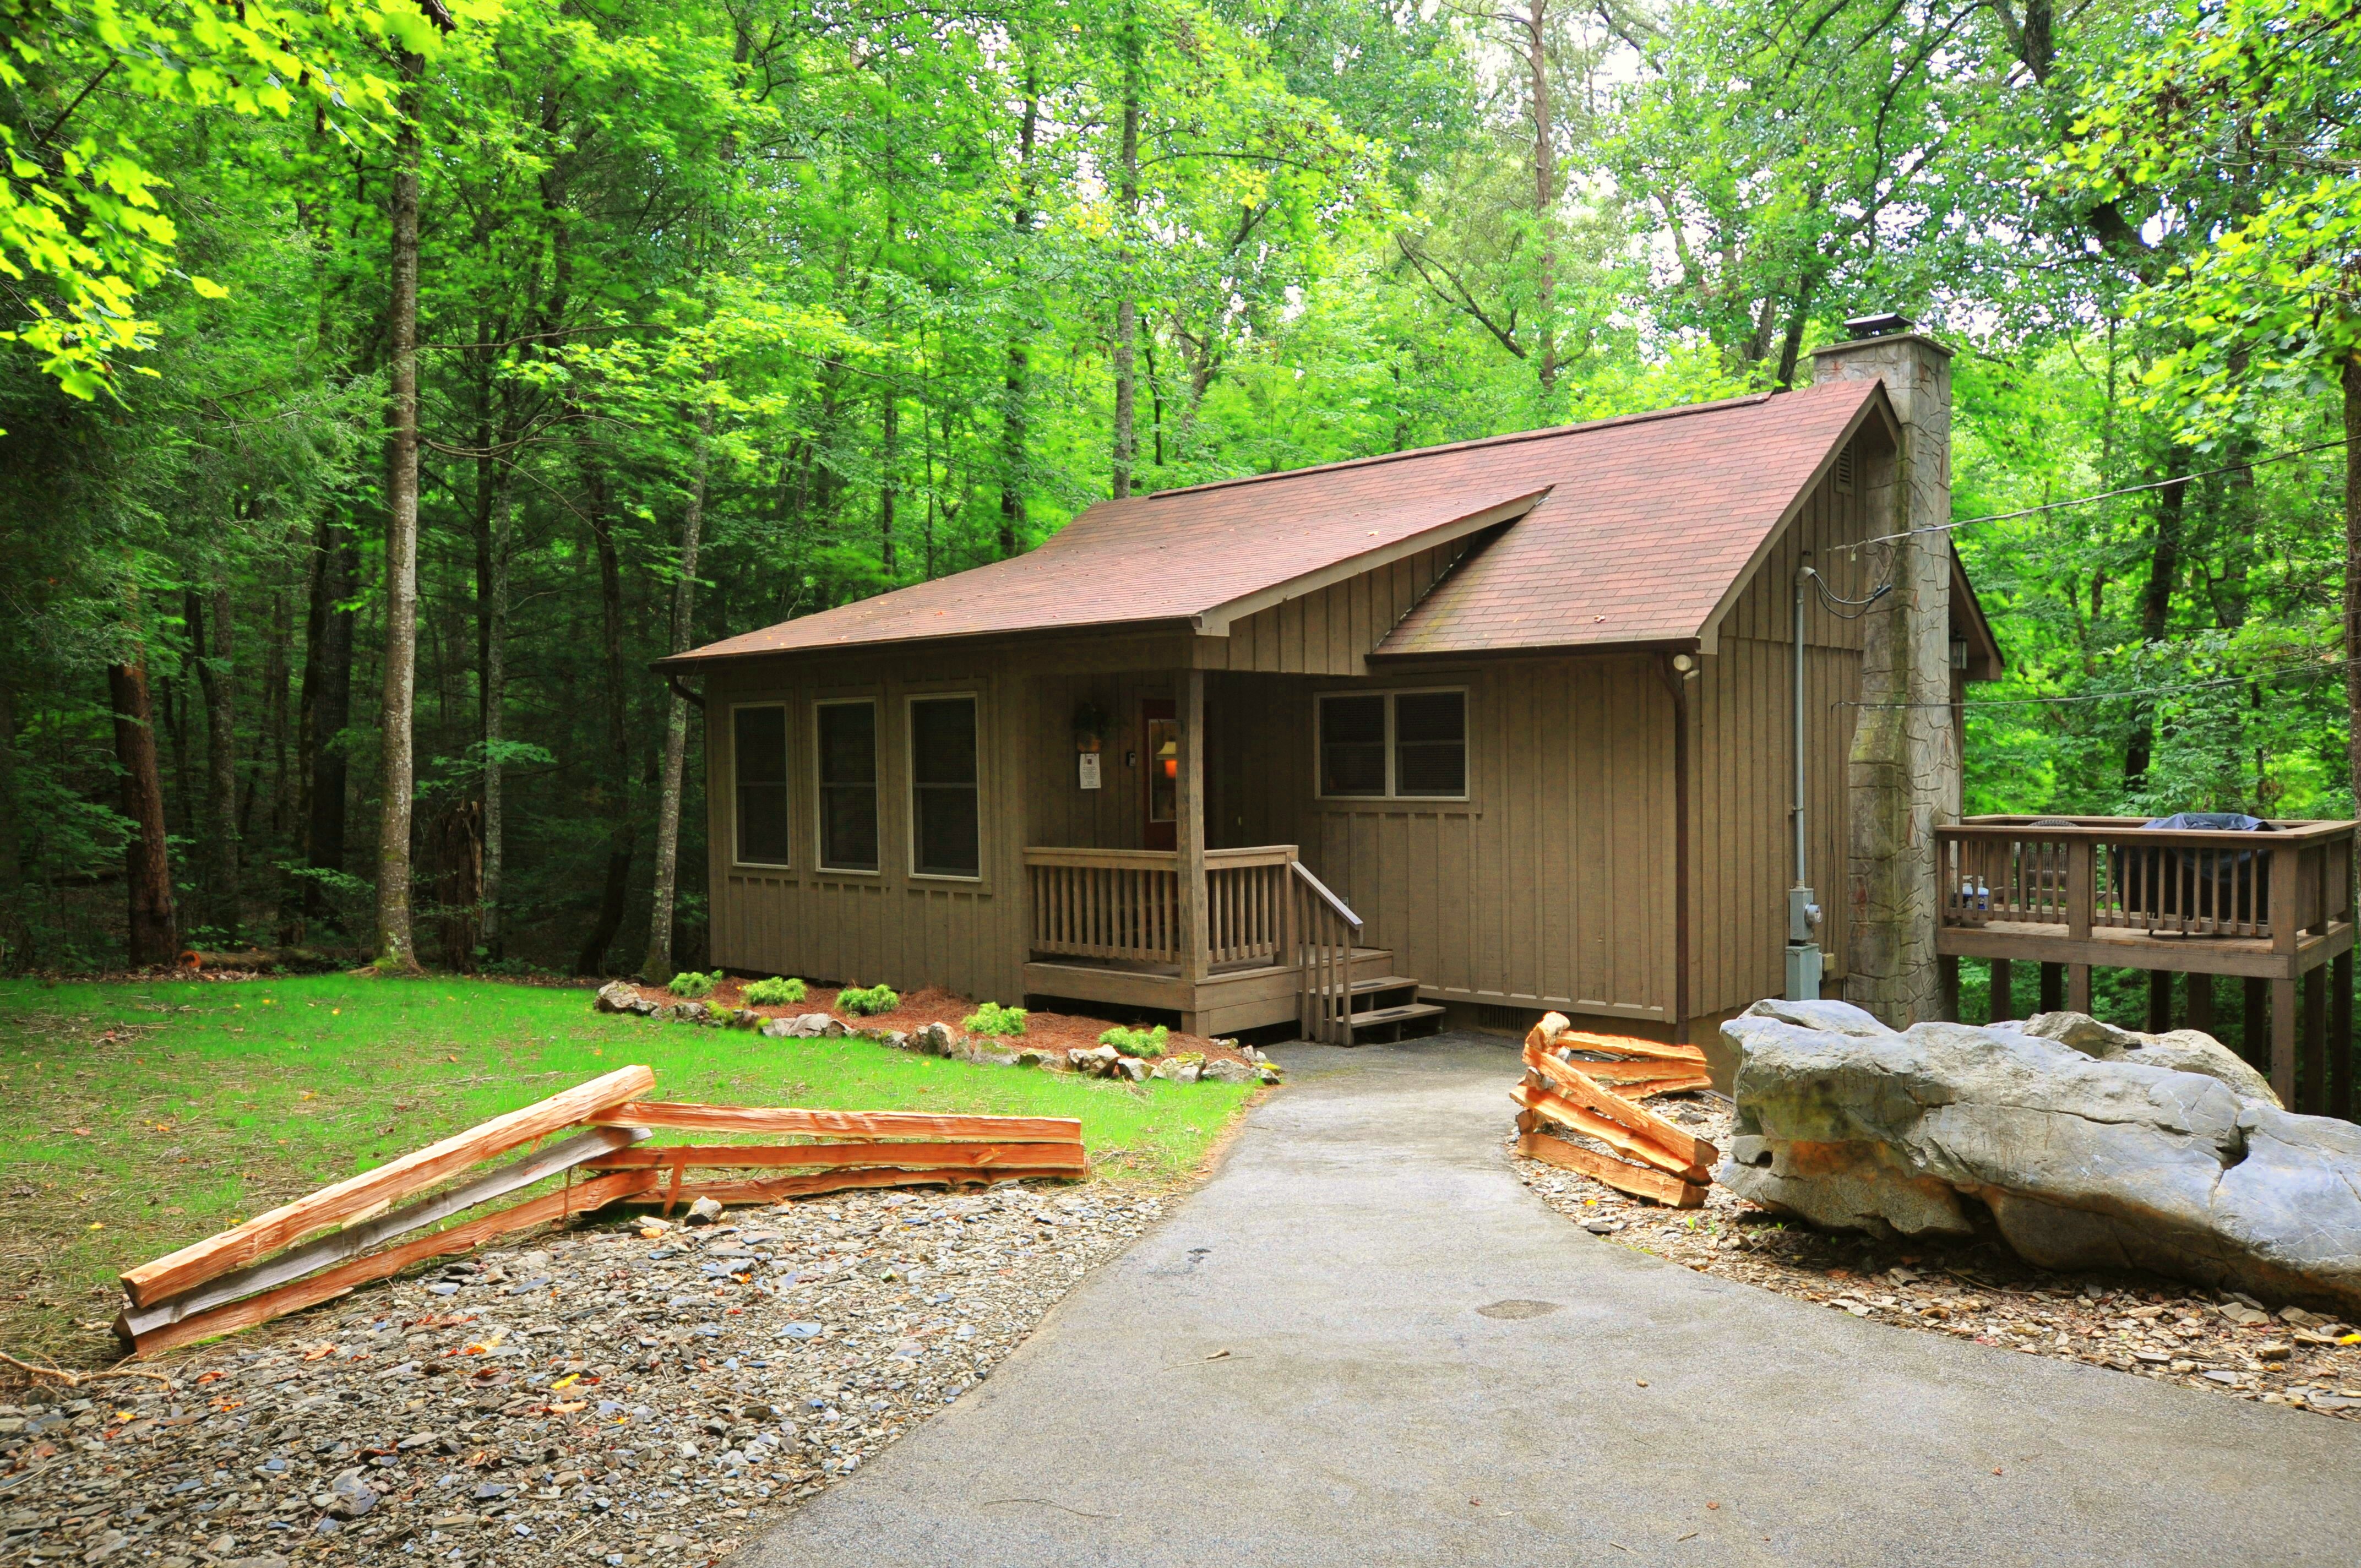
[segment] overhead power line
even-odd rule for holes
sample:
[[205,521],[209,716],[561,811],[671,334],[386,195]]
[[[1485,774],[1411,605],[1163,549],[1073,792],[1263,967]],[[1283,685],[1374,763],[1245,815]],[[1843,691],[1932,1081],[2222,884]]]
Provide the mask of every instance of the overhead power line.
[[2255,468],[2346,444],[2345,437],[2339,437],[2256,457],[2246,461],[2165,479],[2145,482],[2057,501],[1874,537],[1841,546],[1850,553],[1867,545],[1898,541],[1922,535],[1946,532],[1974,524],[2016,519],[2129,495],[2188,484],[2202,479]]

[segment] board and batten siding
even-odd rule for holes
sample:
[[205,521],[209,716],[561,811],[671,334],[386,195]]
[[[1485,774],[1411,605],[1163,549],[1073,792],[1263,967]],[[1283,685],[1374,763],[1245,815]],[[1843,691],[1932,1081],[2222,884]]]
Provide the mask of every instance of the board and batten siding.
[[[1769,551],[1722,623],[1717,651],[1699,659],[1700,674],[1690,685],[1693,773],[1691,839],[1692,888],[1689,1008],[1693,1017],[1723,1014],[1784,990],[1787,890],[1795,879],[1791,806],[1794,785],[1794,587],[1806,551],[1837,598],[1857,601],[1877,587],[1883,552],[1842,550],[1866,534],[1861,497],[1831,476],[1812,491],[1785,534]],[[1846,898],[1848,762],[1857,710],[1863,623],[1806,590],[1806,869],[1825,917],[1819,935],[1830,977],[1840,975],[1850,948]]]
[[[1011,829],[1027,765],[1020,730],[1004,719],[1014,685],[997,655],[969,651],[955,656],[866,661],[752,660],[716,668],[706,682],[713,961],[729,969],[836,982],[889,983],[906,990],[936,983],[974,997],[1016,1000],[1021,992],[1027,916],[1020,836]],[[910,876],[906,704],[911,696],[967,690],[977,694],[982,877],[973,882]],[[880,872],[873,876],[818,869],[814,704],[826,698],[866,696],[878,701]],[[758,701],[786,704],[793,866],[782,871],[733,864],[732,706]]]
[[[1299,843],[1305,861],[1364,919],[1363,943],[1393,952],[1395,971],[1419,980],[1422,996],[1448,1001],[1669,1023],[1673,1006],[1672,703],[1649,655],[1499,661],[1350,680],[1224,675],[1211,685],[1216,753],[1236,757],[1210,793],[1220,815],[1215,844]],[[1443,687],[1467,688],[1470,797],[1464,801],[1323,801],[1316,798],[1316,697],[1320,692]]]

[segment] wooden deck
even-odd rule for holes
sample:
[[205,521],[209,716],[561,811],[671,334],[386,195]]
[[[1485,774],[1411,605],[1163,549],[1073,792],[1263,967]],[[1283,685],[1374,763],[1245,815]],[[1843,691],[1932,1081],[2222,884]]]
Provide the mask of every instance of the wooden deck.
[[[2351,1047],[2352,952],[2355,945],[2354,821],[2276,821],[2267,832],[2148,829],[2137,818],[1982,817],[1937,829],[1941,900],[1936,940],[1949,1016],[1958,1013],[1958,962],[1962,957],[1992,960],[1994,1018],[2015,1017],[2012,966],[2038,965],[2043,1007],[2089,1011],[2092,968],[2128,968],[2150,972],[2149,1028],[2172,1026],[2171,975],[2236,976],[2246,981],[2248,1050],[2257,1050],[2268,1010],[2268,1069],[2275,1090],[2290,1108],[2351,1116],[2356,1064]],[[2211,981],[2188,988],[2187,1025],[2213,1028]]]

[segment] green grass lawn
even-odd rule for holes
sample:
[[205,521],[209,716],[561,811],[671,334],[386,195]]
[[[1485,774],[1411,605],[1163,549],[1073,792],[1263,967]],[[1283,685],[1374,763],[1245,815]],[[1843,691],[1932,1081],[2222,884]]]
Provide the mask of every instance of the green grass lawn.
[[[1252,1091],[1227,1085],[1131,1084],[915,1056],[856,1039],[793,1040],[592,1013],[588,991],[440,979],[390,981],[337,975],[270,981],[82,984],[0,981],[0,1342],[13,1354],[85,1364],[112,1356],[116,1273],[305,1192],[620,1066],[642,1062],[654,1070],[657,1098],[747,1104],[1079,1116],[1099,1179],[1164,1184],[1193,1171]],[[718,1141],[708,1135],[658,1133],[656,1142]]]

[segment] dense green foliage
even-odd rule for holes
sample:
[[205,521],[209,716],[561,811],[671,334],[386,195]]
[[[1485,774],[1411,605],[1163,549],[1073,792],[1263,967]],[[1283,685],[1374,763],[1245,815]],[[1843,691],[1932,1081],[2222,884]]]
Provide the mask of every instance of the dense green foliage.
[[[2118,489],[2116,499],[1963,527],[1959,544],[1998,622],[2011,667],[1970,711],[1971,808],[2347,810],[2339,385],[2355,352],[2353,120],[2361,24],[2319,0],[2205,0],[2184,8],[1997,0],[1665,0],[1495,14],[1391,0],[1020,0],[914,10],[862,4],[332,0],[292,7],[186,0],[0,0],[0,135],[14,160],[0,222],[0,929],[9,965],[66,969],[120,961],[126,835],[108,666],[146,674],[183,940],[369,950],[384,667],[394,191],[407,123],[419,147],[421,464],[415,890],[425,957],[462,966],[632,970],[647,937],[668,691],[644,670],[661,653],[1027,549],[1098,498],[1792,383],[1850,314],[1901,308],[1958,345],[1957,513],[1974,519]],[[703,962],[703,813],[693,719],[670,964]],[[694,539],[694,605],[675,595]]]
[[743,988],[743,1002],[752,1006],[785,1005],[803,1003],[807,994],[807,983],[799,978],[770,977],[754,981]]

